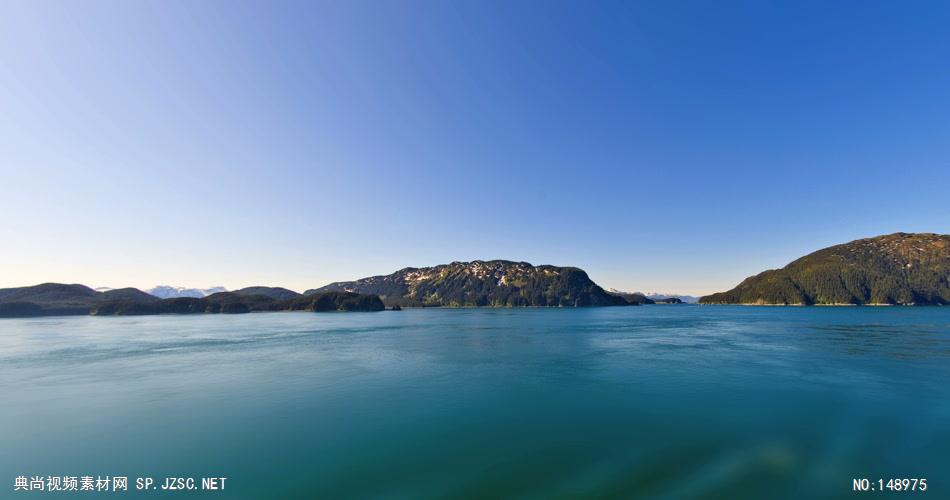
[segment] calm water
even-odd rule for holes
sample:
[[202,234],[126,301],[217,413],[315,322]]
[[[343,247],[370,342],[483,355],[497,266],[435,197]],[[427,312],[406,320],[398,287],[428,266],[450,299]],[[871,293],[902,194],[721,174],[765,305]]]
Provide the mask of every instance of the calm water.
[[[203,493],[211,498],[455,498],[459,497],[752,498],[852,497],[852,478],[928,478],[928,493],[884,494],[950,499],[950,308],[790,308],[649,306],[624,308],[488,310],[414,310],[374,313],[275,313],[228,316],[85,317],[0,320],[0,488],[0,497],[14,496],[14,477],[21,475],[114,475],[134,477],[227,476],[225,494]],[[151,498],[176,498],[184,495],[158,491]],[[114,493],[80,497],[122,498]]]

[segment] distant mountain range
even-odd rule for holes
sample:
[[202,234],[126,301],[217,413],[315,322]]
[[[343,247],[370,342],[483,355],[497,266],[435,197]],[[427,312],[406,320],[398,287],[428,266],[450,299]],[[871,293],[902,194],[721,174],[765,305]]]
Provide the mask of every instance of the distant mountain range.
[[674,294],[652,293],[645,293],[644,295],[652,300],[660,302],[667,301],[673,301],[678,300],[683,303],[696,303],[699,301],[699,297],[695,296]]
[[950,235],[897,233],[850,242],[819,250],[796,260],[781,269],[767,271],[748,278],[731,290],[702,297],[700,303],[826,305],[830,304],[945,305],[950,304]]
[[177,287],[164,285],[160,285],[153,288],[145,290],[145,292],[160,298],[173,298],[188,297],[199,298],[206,297],[213,294],[228,291],[223,287],[215,287],[204,289]]
[[534,266],[526,262],[494,261],[459,262],[426,268],[406,268],[389,275],[372,277],[350,282],[335,283],[301,294],[284,288],[256,286],[230,292],[222,291],[203,295],[216,289],[201,290],[162,286],[143,292],[134,288],[94,290],[83,285],[47,283],[30,287],[0,289],[0,317],[89,314],[98,315],[186,314],[199,313],[243,313],[257,311],[305,310],[312,311],[339,310],[382,310],[385,306],[450,307],[520,307],[524,306],[565,307],[640,305],[654,302],[641,295],[608,293],[592,281],[584,271],[574,267]]
[[611,288],[605,290],[608,294],[620,297],[627,301],[629,303],[635,305],[639,305],[656,304],[654,300],[647,298],[644,294],[637,292],[632,293],[621,291]]
[[430,267],[402,269],[391,274],[369,277],[354,281],[338,282],[307,291],[304,295],[333,291],[343,291],[377,295],[388,305],[423,307],[515,307],[527,306],[550,307],[615,306],[632,304],[620,296],[610,294],[593,282],[583,270],[573,267],[559,267],[548,265],[535,266],[526,262],[492,260],[488,261],[456,262]]
[[643,304],[668,304],[695,303],[698,301],[698,297],[683,295],[664,294],[635,292],[624,292],[609,287],[606,291],[612,294],[621,296],[632,302]]
[[205,297],[177,297],[162,299],[133,288],[111,289],[102,292],[77,284],[44,283],[36,286],[0,289],[0,317],[21,317],[63,315],[135,315],[158,314],[229,313],[244,313],[258,311],[376,311],[384,309],[382,301],[376,296],[334,292],[313,294],[306,297],[282,288],[253,287],[233,292],[218,292]]
[[[203,289],[180,287],[164,285],[161,285],[145,290],[144,292],[161,299],[190,297],[191,298],[201,298],[228,291],[226,288],[221,286]],[[257,295],[263,295],[278,300],[285,300],[301,296],[302,294],[285,288],[277,287],[255,286],[236,290],[233,293],[246,296]],[[94,289],[96,292],[108,292],[115,289],[108,287],[99,287]]]
[[[394,273],[327,285],[301,294],[285,288],[260,286],[249,287],[230,292],[221,287],[202,289],[162,286],[149,289],[147,293],[134,288],[91,288],[77,284],[46,283],[34,286],[0,289],[0,317],[90,314],[96,315],[137,314],[239,313],[257,311],[313,310],[369,311],[392,307],[569,307],[634,305],[692,302],[693,296],[619,292],[600,288],[582,269],[502,260],[461,262],[421,268],[404,268]],[[702,304],[760,304],[797,305],[845,304],[950,305],[950,235],[897,233],[833,246],[802,257],[780,269],[766,271],[743,281],[735,289],[699,298]]]

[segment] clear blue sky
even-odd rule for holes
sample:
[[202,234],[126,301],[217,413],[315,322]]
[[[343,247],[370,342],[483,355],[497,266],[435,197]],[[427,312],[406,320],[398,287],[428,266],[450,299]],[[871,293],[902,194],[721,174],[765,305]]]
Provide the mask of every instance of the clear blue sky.
[[501,258],[582,267],[602,286],[628,290],[704,293],[730,288],[747,276],[830,244],[896,231],[950,233],[950,4],[943,2],[436,2],[30,2],[5,2],[0,9],[0,286],[20,286],[45,281],[80,282],[95,286],[212,285],[280,285],[299,290],[335,281],[460,260]]

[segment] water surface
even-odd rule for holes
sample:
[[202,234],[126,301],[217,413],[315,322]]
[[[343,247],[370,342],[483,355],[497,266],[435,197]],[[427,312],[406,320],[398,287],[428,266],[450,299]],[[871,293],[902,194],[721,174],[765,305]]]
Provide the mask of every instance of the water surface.
[[[928,498],[950,498],[950,308],[829,308],[648,306],[623,308],[410,310],[374,313],[267,313],[231,316],[76,317],[0,320],[0,479],[11,496],[15,476],[82,475],[229,477],[222,498],[552,498],[755,498],[852,497],[852,478],[928,478]],[[182,496],[160,491],[148,494],[155,499]]]

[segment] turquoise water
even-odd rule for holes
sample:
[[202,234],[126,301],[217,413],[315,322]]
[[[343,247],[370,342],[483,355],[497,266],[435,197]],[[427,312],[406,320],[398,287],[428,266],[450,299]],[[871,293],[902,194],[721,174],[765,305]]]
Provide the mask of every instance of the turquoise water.
[[[213,498],[552,498],[852,498],[852,478],[928,478],[927,498],[950,498],[950,308],[824,308],[647,306],[623,308],[481,310],[413,310],[373,313],[268,313],[232,316],[77,317],[0,320],[0,450],[1,498],[35,496],[12,492],[16,475],[153,477],[227,476],[225,493],[201,493]],[[188,497],[179,492],[149,491],[151,498]],[[118,495],[78,493],[79,497],[122,498]]]

